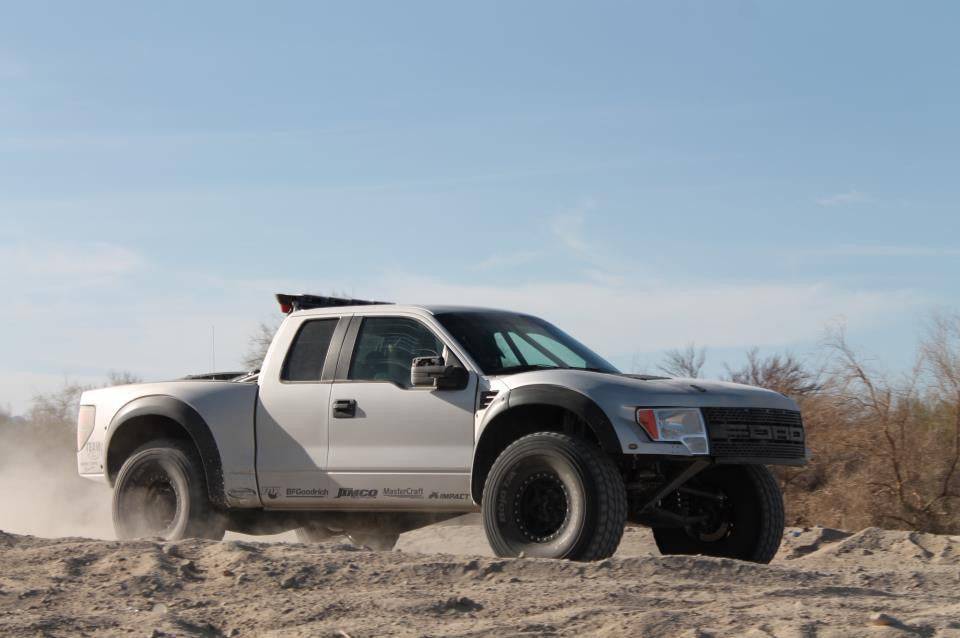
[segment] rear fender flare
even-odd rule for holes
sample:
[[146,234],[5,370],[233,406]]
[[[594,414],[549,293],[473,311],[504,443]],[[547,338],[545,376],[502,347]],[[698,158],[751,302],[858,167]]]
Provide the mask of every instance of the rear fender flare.
[[114,416],[109,425],[106,439],[107,461],[107,468],[110,467],[111,444],[115,435],[128,427],[136,427],[135,420],[144,417],[164,417],[174,422],[186,431],[199,453],[203,467],[210,499],[213,504],[220,507],[226,507],[222,462],[214,436],[203,417],[191,406],[182,400],[168,395],[151,395],[135,399],[122,407]]

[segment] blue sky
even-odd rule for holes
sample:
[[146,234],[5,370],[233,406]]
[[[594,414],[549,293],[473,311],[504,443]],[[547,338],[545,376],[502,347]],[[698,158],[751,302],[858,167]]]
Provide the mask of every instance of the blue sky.
[[664,350],[694,341],[707,347],[712,375],[751,346],[810,354],[829,322],[845,321],[852,341],[893,370],[905,368],[930,310],[960,307],[960,81],[959,8],[953,3],[816,2],[538,3],[20,3],[5,3],[0,24],[0,282],[5,306],[0,326],[0,404],[24,411],[31,396],[72,380],[95,381],[108,370],[129,370],[148,378],[167,378],[211,367],[210,326],[216,326],[216,367],[235,367],[257,322],[274,317],[274,291],[338,291],[402,301],[474,303],[530,310],[555,321],[624,368],[654,366]]

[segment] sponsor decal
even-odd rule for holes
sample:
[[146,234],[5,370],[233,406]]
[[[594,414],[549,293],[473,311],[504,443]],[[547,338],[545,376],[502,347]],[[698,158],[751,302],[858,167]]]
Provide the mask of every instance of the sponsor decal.
[[424,488],[393,488],[387,487],[382,490],[383,497],[414,499],[420,499],[424,498]]
[[278,498],[282,489],[278,487],[265,487],[264,490],[268,498],[272,500]]
[[346,488],[340,487],[336,498],[376,498],[379,492],[377,489],[368,489]]
[[97,461],[102,457],[103,449],[103,442],[97,441],[88,441],[80,452],[80,458],[86,462],[93,462]]
[[328,496],[329,490],[325,488],[286,488],[286,498],[323,498]]
[[428,499],[451,500],[467,500],[469,493],[445,493],[433,491],[429,496]]

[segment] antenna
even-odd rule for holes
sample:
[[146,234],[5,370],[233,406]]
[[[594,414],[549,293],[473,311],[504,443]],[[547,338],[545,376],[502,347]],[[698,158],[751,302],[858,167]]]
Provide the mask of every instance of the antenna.
[[211,324],[211,371],[216,371],[215,346],[215,326]]

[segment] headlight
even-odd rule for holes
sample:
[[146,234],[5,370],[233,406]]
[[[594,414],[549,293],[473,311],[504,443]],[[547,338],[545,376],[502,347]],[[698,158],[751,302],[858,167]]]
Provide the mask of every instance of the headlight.
[[706,431],[700,410],[695,408],[660,408],[654,409],[638,408],[636,412],[636,420],[653,441],[676,442],[684,444],[692,454],[706,454],[708,450]]
[[94,428],[95,422],[95,406],[87,405],[82,405],[79,410],[77,432],[77,447],[78,453],[85,446]]

